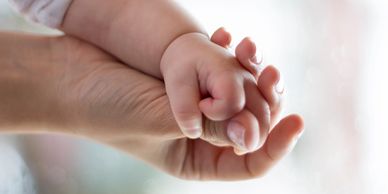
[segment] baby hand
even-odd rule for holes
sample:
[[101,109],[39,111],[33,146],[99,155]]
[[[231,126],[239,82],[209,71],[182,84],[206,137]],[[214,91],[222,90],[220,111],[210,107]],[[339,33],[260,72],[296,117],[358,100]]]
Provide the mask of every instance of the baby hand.
[[[256,46],[254,42],[249,38],[245,38],[237,45],[235,52],[236,57],[242,66],[253,74],[258,81],[258,88],[268,104],[270,109],[270,131],[278,120],[279,114],[282,109],[282,95],[284,90],[282,82],[280,80],[280,74],[278,70],[273,66],[268,66],[264,68],[260,65],[262,61],[262,55],[256,56]],[[211,41],[224,48],[228,48],[231,42],[231,35],[223,28],[219,28],[213,35],[211,38]],[[236,153],[243,154],[248,152],[246,151],[235,149]],[[265,136],[265,134],[260,134],[261,136]]]
[[[220,46],[227,46],[230,41],[229,35],[221,29],[212,37],[212,41],[220,45],[218,46],[212,43],[203,35],[194,33],[185,35],[177,39],[167,50],[163,58],[161,67],[170,101],[177,122],[185,135],[189,137],[196,138],[200,136],[202,131],[202,111],[209,119],[218,121],[218,130],[204,132],[202,139],[214,144],[222,146],[234,146],[239,153],[257,150],[265,140],[269,130],[270,114],[277,112],[277,95],[273,93],[273,87],[279,79],[278,71],[272,67],[266,68],[259,78],[264,83],[258,89],[253,73],[257,79],[259,73],[258,62],[254,60],[255,52],[255,45],[248,39],[244,39],[236,49],[236,58]],[[241,68],[239,62],[251,72],[251,74]],[[267,102],[270,102],[270,107]]]
[[[262,54],[256,57],[256,45],[250,38],[246,37],[237,46],[235,51],[235,55],[238,60],[243,67],[247,70],[252,73],[258,82],[258,87],[260,91],[267,101],[270,107],[271,111],[271,128],[277,122],[279,114],[281,110],[282,106],[282,99],[281,99],[284,89],[283,83],[280,78],[280,73],[275,67],[270,65],[264,68],[260,65],[263,59]],[[216,30],[211,38],[211,41],[216,44],[225,48],[228,48],[231,42],[231,34],[223,28],[218,28],[220,29]]]
[[175,118],[183,133],[190,138],[197,138],[201,136],[202,130],[202,113],[211,120],[220,121],[228,119],[235,114],[241,111],[245,104],[244,79],[243,75],[248,76],[248,72],[241,68],[234,56],[229,53],[223,48],[209,41],[207,37],[199,33],[190,33],[182,36],[175,40],[169,47],[164,54],[161,61],[161,70],[166,85],[166,89]]

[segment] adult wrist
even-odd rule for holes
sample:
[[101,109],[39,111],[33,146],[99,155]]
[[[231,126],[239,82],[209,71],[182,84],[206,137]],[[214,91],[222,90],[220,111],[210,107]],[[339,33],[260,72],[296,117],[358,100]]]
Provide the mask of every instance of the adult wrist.
[[0,131],[13,133],[22,132],[30,133],[48,131],[59,132],[63,129],[60,124],[63,120],[58,99],[55,94],[55,85],[53,81],[55,74],[55,65],[51,53],[50,38],[46,38],[42,37],[0,32],[0,66],[2,70],[0,73]]

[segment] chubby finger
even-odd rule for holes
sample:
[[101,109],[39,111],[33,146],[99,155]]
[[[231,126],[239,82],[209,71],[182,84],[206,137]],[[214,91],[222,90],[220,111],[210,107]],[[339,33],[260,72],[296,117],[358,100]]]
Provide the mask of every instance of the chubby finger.
[[242,110],[245,104],[245,94],[243,88],[243,83],[241,78],[233,72],[229,73],[226,72],[220,75],[214,76],[214,80],[209,80],[210,83],[213,83],[210,89],[210,97],[201,100],[199,104],[200,109],[206,117],[212,120],[217,121],[221,121],[226,120],[230,118]]
[[261,93],[264,97],[268,103],[271,111],[271,123],[273,124],[277,119],[276,117],[278,116],[282,108],[282,96],[284,89],[280,80],[280,73],[275,67],[270,65],[265,68],[260,75],[259,79],[258,80],[257,85]]
[[[202,114],[198,106],[200,99],[200,91],[195,72],[189,75],[178,74],[170,75],[166,75],[165,78],[166,91],[170,101],[171,108],[177,123],[179,126],[183,134],[187,137],[195,139],[200,137],[202,133]],[[174,73],[174,71],[169,71],[165,74]]]
[[266,140],[270,131],[271,112],[269,106],[269,105],[266,100],[261,93],[256,84],[254,80],[247,80],[244,89],[246,93],[246,107],[249,111],[253,113],[258,123],[259,129],[260,134],[258,143],[255,150],[259,149],[264,143]]
[[245,69],[246,69],[257,79],[261,71],[261,67],[260,65],[262,62],[262,55],[261,51],[257,57],[257,51],[256,44],[248,37],[246,37],[240,42],[236,48],[235,53],[236,56],[239,61]]
[[211,37],[211,41],[216,44],[222,47],[227,48],[231,44],[232,38],[231,34],[230,33],[226,31],[224,27],[221,27],[215,31]]

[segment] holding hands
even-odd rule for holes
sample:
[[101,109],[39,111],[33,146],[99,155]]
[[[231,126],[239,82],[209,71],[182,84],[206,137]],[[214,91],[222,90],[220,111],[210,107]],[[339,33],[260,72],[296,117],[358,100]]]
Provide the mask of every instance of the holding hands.
[[[159,1],[117,0],[111,2],[102,0],[91,1],[73,0],[61,28],[66,34],[81,38],[79,40],[70,36],[56,37],[37,37],[2,33],[3,40],[15,50],[26,45],[39,45],[33,51],[36,55],[24,54],[20,52],[19,62],[9,61],[3,64],[11,66],[13,83],[20,83],[17,78],[26,77],[32,80],[23,80],[27,86],[41,92],[33,92],[24,106],[26,116],[18,118],[19,114],[12,112],[6,112],[10,121],[14,116],[21,123],[29,127],[34,125],[38,132],[43,128],[51,128],[58,132],[87,137],[127,152],[177,177],[204,180],[212,179],[225,180],[247,179],[262,175],[291,150],[302,132],[302,119],[296,115],[291,115],[282,119],[277,123],[282,106],[282,97],[283,89],[277,87],[280,77],[279,71],[273,66],[261,67],[261,59],[256,57],[256,45],[248,38],[243,39],[237,47],[234,56],[227,49],[231,41],[231,35],[222,28],[218,29],[210,39],[178,6],[169,1]],[[9,87],[6,83],[12,83],[8,79],[0,83],[0,88],[13,88],[18,93],[27,87]],[[101,18],[84,10],[96,10],[105,16]],[[23,64],[32,74],[20,69],[17,64]],[[25,98],[10,100],[16,104]],[[9,96],[2,93],[0,97],[9,100]],[[38,53],[48,53],[37,59]],[[144,15],[142,9],[153,14]],[[20,40],[30,44],[19,44]],[[132,24],[129,29],[125,24]],[[42,107],[35,105],[45,103]]]
[[[255,151],[263,145],[274,121],[281,108],[281,93],[275,92],[275,86],[280,78],[277,69],[271,66],[266,68],[263,72],[259,72],[259,64],[256,60],[256,46],[250,39],[246,38],[237,46],[236,57],[229,53],[226,48],[230,44],[231,35],[221,28],[215,32],[211,39],[214,43],[201,34],[193,33],[182,36],[173,42],[166,51],[162,59],[161,68],[170,102],[175,118],[182,131],[187,137],[194,138],[200,137],[204,140],[218,146],[233,146],[237,155]],[[216,122],[215,130],[202,132],[202,112],[208,119]]]

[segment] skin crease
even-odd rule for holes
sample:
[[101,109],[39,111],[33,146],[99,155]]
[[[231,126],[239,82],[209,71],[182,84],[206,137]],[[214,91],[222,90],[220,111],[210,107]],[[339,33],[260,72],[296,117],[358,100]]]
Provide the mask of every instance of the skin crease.
[[[30,51],[36,53],[50,53],[46,60],[39,60],[42,68],[38,69],[44,82],[34,86],[43,91],[47,90],[45,99],[54,99],[56,110],[61,113],[51,112],[59,118],[50,120],[45,126],[56,127],[56,132],[85,137],[116,148],[132,155],[168,173],[181,178],[201,180],[237,180],[253,178],[262,175],[274,165],[288,152],[298,136],[302,131],[303,124],[300,116],[292,115],[282,119],[273,129],[263,147],[254,153],[238,156],[234,153],[232,148],[214,146],[200,139],[192,140],[183,137],[173,117],[163,83],[155,79],[138,72],[119,62],[114,58],[89,44],[68,36],[43,38],[36,39],[25,35],[7,35],[1,34],[0,36],[14,37],[14,40],[29,43],[49,42],[48,46]],[[217,124],[207,120],[204,128],[217,127]],[[30,64],[34,60],[22,61],[26,66],[32,66],[36,63]],[[42,71],[43,67],[53,67],[48,71]],[[31,58],[39,56],[31,54]]]

